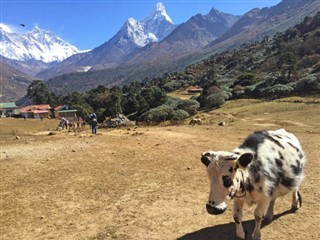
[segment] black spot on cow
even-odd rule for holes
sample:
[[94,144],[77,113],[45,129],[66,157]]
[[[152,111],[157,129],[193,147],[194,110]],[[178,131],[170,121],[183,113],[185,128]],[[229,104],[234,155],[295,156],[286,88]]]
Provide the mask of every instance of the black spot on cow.
[[281,148],[284,149],[286,148],[279,142],[279,141],[275,139],[271,136],[268,134],[270,133],[264,132],[264,134],[266,138],[267,139],[271,141]]
[[298,148],[292,144],[293,143],[288,142],[289,145],[296,150],[298,154],[300,159],[304,158],[303,157],[303,155],[299,148]]
[[282,160],[284,160],[284,158],[281,152],[279,151],[278,150],[279,158]]
[[231,173],[233,173],[233,167],[231,167],[227,170]]
[[265,135],[268,132],[255,132],[251,134],[244,140],[244,141],[240,146],[240,148],[249,148],[257,152],[258,146],[264,142],[266,138]]
[[291,165],[292,172],[296,175],[300,175],[302,172],[302,166],[298,160],[296,160],[296,164],[298,165],[294,166],[296,165]]
[[253,177],[254,181],[254,182],[258,183],[260,181],[260,177],[261,165],[262,165],[261,161],[256,161],[254,162],[250,165],[249,170]]
[[228,188],[232,186],[233,184],[231,177],[227,175],[223,176],[222,177],[224,187]]
[[287,177],[283,177],[281,183],[282,185],[290,189],[293,185],[294,181],[294,179]]
[[246,191],[251,192],[254,190],[254,186],[250,183],[252,182],[247,182],[249,183],[246,183],[245,187]]
[[277,158],[275,160],[277,166],[281,169],[283,166],[283,164],[281,160]]
[[241,192],[244,192],[245,191],[245,187],[243,182],[240,183],[240,188]]

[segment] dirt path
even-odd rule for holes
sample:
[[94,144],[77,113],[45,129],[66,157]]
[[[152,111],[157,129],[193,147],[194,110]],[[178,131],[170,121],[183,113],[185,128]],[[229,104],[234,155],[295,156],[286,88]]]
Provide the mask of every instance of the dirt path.
[[[21,135],[19,139],[9,138],[0,142],[1,151],[0,160],[1,173],[0,178],[0,235],[2,240],[23,239],[120,239],[133,240],[142,239],[217,240],[221,239],[228,240],[235,239],[235,229],[232,218],[232,202],[224,215],[212,216],[206,213],[205,205],[209,189],[205,170],[199,159],[200,153],[208,149],[229,150],[236,146],[251,132],[266,127],[253,125],[251,121],[244,122],[240,120],[222,128],[214,124],[198,126],[143,127],[117,130],[100,130],[98,135],[92,136],[89,131],[74,133],[59,133],[50,136],[41,134]],[[300,140],[308,158],[304,182],[301,189],[303,200],[303,206],[297,213],[291,214],[285,212],[291,207],[291,197],[287,196],[277,201],[275,208],[276,219],[269,225],[262,229],[263,239],[274,240],[320,239],[320,206],[319,201],[320,145],[318,127],[300,126],[292,124],[287,128],[296,134]],[[253,208],[246,208],[244,217],[246,228],[251,232],[253,227]],[[277,125],[269,128],[274,129],[282,126]]]

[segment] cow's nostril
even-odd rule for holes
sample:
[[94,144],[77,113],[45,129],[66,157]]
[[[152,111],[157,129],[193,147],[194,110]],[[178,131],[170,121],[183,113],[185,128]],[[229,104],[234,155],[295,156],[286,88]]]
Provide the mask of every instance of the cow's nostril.
[[216,215],[221,214],[225,212],[226,208],[221,208],[213,207],[212,205],[208,204],[206,204],[206,208],[208,213],[211,214]]

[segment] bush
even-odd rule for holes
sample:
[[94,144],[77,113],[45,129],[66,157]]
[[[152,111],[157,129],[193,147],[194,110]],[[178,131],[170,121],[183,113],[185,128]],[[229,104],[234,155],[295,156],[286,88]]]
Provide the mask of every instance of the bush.
[[172,114],[171,119],[173,121],[182,121],[184,119],[188,118],[190,116],[189,113],[181,109],[177,109],[179,110],[175,110]]
[[216,94],[212,94],[206,97],[204,105],[205,108],[217,108],[224,104],[226,99],[228,99],[228,95],[225,92],[221,91],[221,92]]
[[173,80],[171,81],[170,81],[166,83],[163,85],[163,89],[167,92],[171,92],[177,89],[181,86],[181,83],[178,81]]
[[176,109],[180,109],[185,111],[186,112],[191,115],[195,115],[200,106],[200,103],[198,101],[189,99],[190,100],[182,100],[178,102]]
[[296,83],[294,87],[296,92],[299,93],[310,93],[314,92],[319,93],[320,91],[320,80],[317,76],[316,74],[312,75],[311,75],[302,79],[297,82]]
[[241,75],[237,78],[237,81],[235,81],[234,86],[236,85],[247,86],[252,85],[256,83],[257,83],[258,80],[256,78],[254,74],[250,73],[245,73]]
[[267,97],[271,98],[275,98],[284,97],[289,95],[293,92],[294,88],[288,85],[277,84],[273,86],[265,89],[264,95]]
[[141,115],[139,119],[140,121],[153,122],[159,122],[169,120],[171,119],[174,111],[172,107],[165,105],[161,105],[161,106],[154,108],[153,108]]

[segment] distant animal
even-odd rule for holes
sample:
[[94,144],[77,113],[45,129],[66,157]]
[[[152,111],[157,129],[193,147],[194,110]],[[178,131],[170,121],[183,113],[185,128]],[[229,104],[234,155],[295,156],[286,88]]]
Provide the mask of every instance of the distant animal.
[[25,24],[19,24],[19,26],[25,27]]
[[190,121],[189,125],[192,125],[193,126],[197,124],[200,125],[202,125],[202,120],[199,118],[194,118]]
[[244,230],[242,224],[242,208],[244,203],[250,205],[257,204],[256,208],[254,212],[255,226],[252,236],[253,240],[260,239],[261,235],[260,229],[262,221],[265,215],[266,224],[272,222],[274,205],[277,197],[282,196],[291,192],[293,197],[291,209],[295,212],[302,204],[302,199],[299,193],[299,187],[304,177],[303,172],[305,164],[305,156],[303,151],[297,138],[292,134],[283,129],[272,131],[261,131],[250,134],[239,147],[230,152],[220,151],[207,151],[201,154],[201,162],[206,166],[210,182],[210,188],[209,199],[206,205],[207,213],[216,215],[222,213],[227,209],[226,200],[230,199],[234,199],[233,215],[236,226],[236,236],[242,239],[247,239],[247,234]]
[[218,125],[221,126],[226,126],[226,122],[219,122]]

